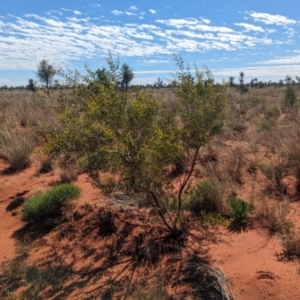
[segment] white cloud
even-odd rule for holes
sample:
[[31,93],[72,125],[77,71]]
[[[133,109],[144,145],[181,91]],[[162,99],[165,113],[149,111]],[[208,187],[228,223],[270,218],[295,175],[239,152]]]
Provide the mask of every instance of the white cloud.
[[234,32],[234,30],[228,27],[220,26],[210,26],[206,24],[202,24],[201,21],[198,20],[194,18],[187,18],[185,19],[176,19],[160,20],[156,20],[156,22],[179,29],[183,28],[187,28],[191,30],[209,31],[216,32]]
[[211,22],[209,19],[201,18],[201,21],[206,24],[210,24]]
[[287,28],[285,32],[286,33],[288,37],[293,37],[296,33],[296,31],[292,28]]
[[167,74],[172,72],[172,70],[143,70],[141,71],[136,71],[133,73],[140,74],[158,74],[163,73]]
[[149,9],[149,12],[152,14],[156,14],[157,13],[156,10],[152,9]]
[[134,11],[138,10],[137,6],[131,6],[130,5],[129,10],[133,10]]
[[72,12],[76,15],[81,15],[82,13],[76,10],[75,10]]
[[[296,56],[292,56],[276,58],[268,60],[262,62],[258,62],[258,64],[278,65],[279,64],[300,64],[300,55],[294,55]],[[294,51],[295,52],[297,53],[298,52]],[[297,67],[300,68],[300,66]]]
[[267,81],[268,80],[272,77],[278,80],[278,79],[283,78],[287,73],[291,76],[299,76],[299,66],[295,65],[296,66],[267,66],[269,67],[263,66],[252,67],[240,68],[225,69],[217,70],[212,70],[214,75],[221,76],[224,78],[228,78],[230,76],[238,76],[239,72],[243,71],[245,74],[246,78],[258,78],[258,80],[263,80],[264,77]]
[[[278,29],[280,33],[286,32],[291,36],[287,41],[287,35],[277,36],[274,40],[270,35],[260,30],[261,27],[246,23],[235,23],[236,26],[241,26],[246,29],[242,31],[235,30],[229,26],[210,26],[210,20],[201,18],[177,18],[156,20],[155,24],[138,21],[138,23],[128,24],[107,22],[105,20],[94,22],[93,18],[82,18],[78,15],[72,15],[68,17],[62,17],[58,20],[52,17],[30,14],[20,17],[12,16],[8,19],[2,18],[0,22],[0,69],[35,69],[37,61],[46,58],[64,66],[75,61],[93,59],[106,56],[109,51],[121,57],[142,57],[149,56],[148,64],[168,63],[165,59],[158,59],[157,56],[181,52],[200,53],[213,50],[222,51],[231,51],[245,49],[251,47],[267,45],[279,45],[283,43],[289,43],[292,36],[296,31],[291,31],[286,28]],[[125,14],[130,15],[134,12],[114,10],[110,11],[116,15]],[[294,59],[291,63],[298,63]],[[273,61],[268,64],[278,63]],[[141,12],[140,17],[143,17]]]
[[234,25],[244,27],[246,31],[253,31],[264,32],[264,29],[262,27],[253,25],[252,24],[244,23],[234,23]]
[[154,59],[151,59],[147,60],[142,60],[141,62],[145,65],[155,65],[159,64],[168,63],[170,62],[170,60]]
[[118,10],[112,10],[111,13],[113,13],[113,14],[118,16],[123,14],[123,12]]
[[266,13],[251,12],[247,12],[254,20],[256,22],[261,22],[268,25],[276,25],[280,26],[293,25],[297,23],[295,20],[287,18],[288,17],[283,16],[278,14],[274,15]]
[[137,13],[128,12],[130,11],[125,11],[124,13],[129,16],[135,16],[136,14]]

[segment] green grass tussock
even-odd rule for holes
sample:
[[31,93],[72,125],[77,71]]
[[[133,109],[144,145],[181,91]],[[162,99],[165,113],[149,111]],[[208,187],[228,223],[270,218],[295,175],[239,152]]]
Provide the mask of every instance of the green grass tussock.
[[22,220],[26,222],[40,222],[45,218],[50,217],[58,213],[61,207],[68,201],[75,199],[79,197],[81,192],[80,188],[77,187],[71,184],[62,184],[52,188],[44,193],[39,193],[33,196],[25,202],[23,211],[22,216]]

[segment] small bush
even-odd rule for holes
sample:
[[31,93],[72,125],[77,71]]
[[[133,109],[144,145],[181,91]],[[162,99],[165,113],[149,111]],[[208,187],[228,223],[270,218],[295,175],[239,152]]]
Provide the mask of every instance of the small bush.
[[292,85],[287,85],[284,92],[284,100],[285,106],[292,108],[293,107],[295,102],[296,102],[296,94],[295,90]]
[[68,200],[77,199],[80,195],[80,188],[70,184],[62,184],[52,188],[44,193],[39,193],[33,196],[25,202],[22,216],[22,220],[26,222],[37,222],[41,221],[45,218],[50,217],[58,213],[62,205],[64,205]]
[[231,197],[228,199],[228,203],[231,209],[232,216],[236,222],[245,222],[248,217],[252,209],[251,205],[243,200],[239,198],[235,197]]
[[218,212],[223,213],[224,209],[223,199],[222,194],[218,187],[217,181],[212,179],[208,179],[203,181],[194,187],[191,191],[187,197],[184,205],[186,209],[190,210],[193,214],[198,215],[203,211],[207,213],[211,213]]

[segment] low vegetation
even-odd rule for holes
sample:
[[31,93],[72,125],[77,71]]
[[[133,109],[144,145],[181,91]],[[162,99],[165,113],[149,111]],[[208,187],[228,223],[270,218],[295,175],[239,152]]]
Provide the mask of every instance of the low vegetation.
[[72,184],[62,184],[57,186],[56,186],[43,193],[39,193],[33,196],[25,202],[22,214],[22,220],[26,222],[41,222],[47,218],[55,216],[59,211],[62,206],[68,201],[78,198],[80,195],[80,189]]
[[234,221],[239,223],[244,222],[247,220],[252,209],[252,208],[249,203],[248,203],[241,199],[236,197],[231,197],[228,199],[228,203],[231,209],[231,214],[234,219]]

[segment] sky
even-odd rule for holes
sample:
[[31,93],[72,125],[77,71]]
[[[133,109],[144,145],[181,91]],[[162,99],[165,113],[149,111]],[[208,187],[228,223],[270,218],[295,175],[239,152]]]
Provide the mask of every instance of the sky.
[[122,64],[126,63],[132,68],[135,75],[133,84],[151,84],[161,78],[167,84],[176,69],[174,55],[180,55],[184,61],[192,66],[196,64],[199,68],[206,66],[212,71],[217,81],[226,80],[232,75],[238,82],[239,72],[244,71],[246,83],[254,78],[264,81],[284,79],[285,75],[300,76],[300,0],[246,0],[211,0],[207,1],[187,0],[154,0],[150,1],[134,0],[51,0],[1,0],[0,9],[0,85],[14,86],[27,85],[29,77],[37,81],[36,73],[38,64],[43,59],[63,68],[76,69],[84,74],[86,64],[92,71],[106,66],[106,59],[109,53]]

